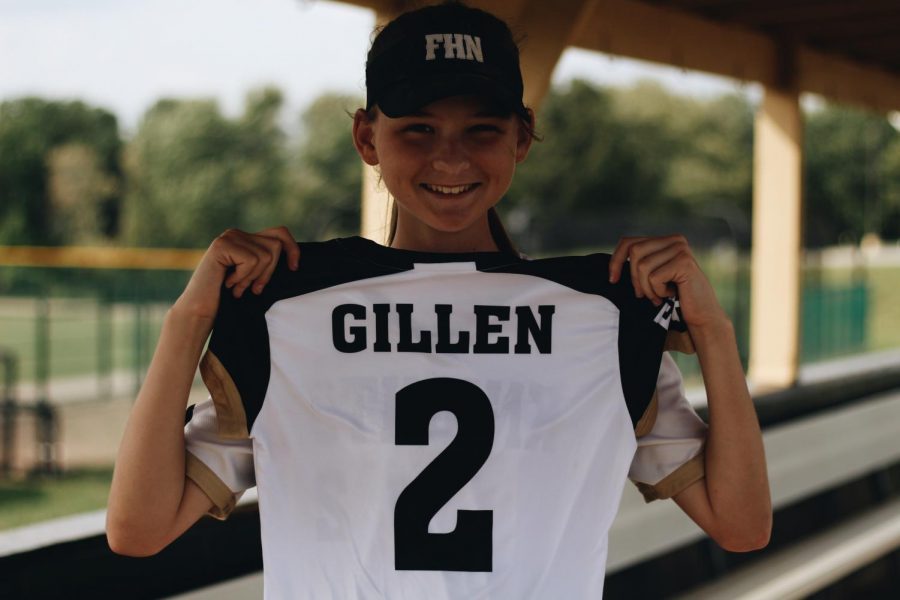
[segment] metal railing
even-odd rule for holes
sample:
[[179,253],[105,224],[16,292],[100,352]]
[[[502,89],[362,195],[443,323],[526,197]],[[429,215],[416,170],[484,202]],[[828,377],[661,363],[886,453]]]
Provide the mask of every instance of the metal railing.
[[3,372],[2,385],[2,392],[0,392],[0,412],[0,434],[2,434],[2,443],[0,443],[0,473],[4,477],[8,477],[12,470],[14,462],[17,404],[15,393],[16,389],[18,370],[18,363],[17,356],[8,349],[0,348],[0,363]]
[[56,409],[50,402],[45,392],[39,395],[36,402],[22,405],[16,396],[19,360],[17,355],[8,349],[0,348],[0,364],[3,368],[2,417],[0,447],[3,451],[0,455],[0,472],[5,478],[11,474],[16,464],[16,442],[17,420],[23,412],[32,412],[35,418],[36,450],[34,464],[27,470],[29,474],[58,474],[61,470],[58,449],[58,422]]

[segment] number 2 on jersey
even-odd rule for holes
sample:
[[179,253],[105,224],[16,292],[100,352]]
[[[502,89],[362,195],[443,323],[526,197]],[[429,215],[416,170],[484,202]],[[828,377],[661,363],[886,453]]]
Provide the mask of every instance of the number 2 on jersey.
[[427,445],[430,420],[437,412],[448,411],[454,414],[458,425],[457,436],[403,491],[396,502],[394,515],[395,569],[402,570],[492,571],[492,534],[493,514],[492,510],[457,510],[457,527],[450,533],[428,533],[428,525],[432,518],[478,471],[487,459],[492,449],[494,434],[494,415],[489,399],[479,387],[467,381],[451,378],[431,378],[408,385],[396,393],[396,422],[395,445]]

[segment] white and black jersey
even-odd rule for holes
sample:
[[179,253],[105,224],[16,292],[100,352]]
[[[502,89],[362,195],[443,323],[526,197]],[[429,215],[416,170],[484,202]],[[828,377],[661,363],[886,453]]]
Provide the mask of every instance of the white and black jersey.
[[663,349],[686,333],[673,300],[660,307],[635,296],[626,268],[619,284],[608,283],[608,254],[529,260],[503,253],[434,254],[390,249],[358,237],[301,245],[300,269],[292,272],[281,262],[263,293],[235,299],[225,290],[201,371],[212,399],[195,407],[186,426],[187,475],[213,499],[213,514],[224,518],[245,488],[258,486],[266,598],[346,598],[350,599],[597,598],[602,594],[609,530],[627,477],[636,482],[647,499],[670,496],[703,477],[703,445],[706,427],[684,399],[678,370]]

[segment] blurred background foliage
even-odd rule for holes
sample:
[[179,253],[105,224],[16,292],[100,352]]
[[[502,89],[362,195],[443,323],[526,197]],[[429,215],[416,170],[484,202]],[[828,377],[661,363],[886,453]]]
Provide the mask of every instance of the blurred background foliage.
[[[201,99],[161,99],[147,110],[133,134],[123,137],[113,113],[81,102],[25,98],[0,102],[0,244],[64,245],[77,244],[202,248],[229,226],[253,230],[280,224],[288,225],[298,239],[321,239],[358,233],[361,168],[350,138],[351,114],[363,100],[333,93],[321,96],[294,120],[283,118],[283,93],[272,87],[250,91],[241,115],[226,117],[214,101]],[[621,234],[685,231],[697,246],[712,245],[721,236],[741,248],[749,247],[754,105],[738,94],[705,99],[678,96],[648,81],[628,88],[604,88],[577,80],[551,91],[538,116],[538,131],[544,140],[534,146],[501,207],[509,228],[526,251],[538,254],[581,247],[610,245]],[[900,237],[900,134],[881,116],[827,104],[807,114],[805,134],[807,247],[859,241],[868,232],[890,240]]]
[[[362,169],[350,138],[352,115],[363,98],[325,93],[298,115],[286,115],[282,91],[268,86],[249,92],[239,115],[226,115],[212,99],[164,98],[151,105],[133,131],[123,132],[113,113],[85,103],[32,97],[0,101],[0,245],[78,245],[203,248],[229,226],[253,231],[283,223],[302,241],[358,234]],[[702,99],[680,96],[648,81],[628,88],[605,88],[577,80],[551,91],[538,114],[539,143],[535,144],[499,208],[516,243],[531,256],[610,249],[621,235],[685,232],[736,328],[742,360],[748,360],[749,292],[754,104],[738,94]],[[11,267],[0,268],[0,350],[18,361],[6,373],[21,381],[21,401],[50,398],[64,434],[56,443],[67,467],[90,466],[57,481],[0,481],[1,529],[104,505],[118,436],[155,346],[165,312],[190,277],[190,271]],[[801,363],[900,345],[900,308],[895,300],[898,264],[867,267],[858,244],[864,238],[900,239],[900,135],[884,117],[832,104],[808,111],[805,120],[806,263],[804,267]],[[21,416],[15,468],[30,473],[41,472],[36,413]],[[699,385],[699,367],[694,357],[676,356],[689,385]],[[847,263],[822,260],[836,243],[852,246]]]

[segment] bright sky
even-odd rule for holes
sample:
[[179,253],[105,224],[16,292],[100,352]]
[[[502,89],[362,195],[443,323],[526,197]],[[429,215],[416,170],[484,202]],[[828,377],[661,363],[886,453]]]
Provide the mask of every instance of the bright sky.
[[[370,11],[335,2],[301,0],[0,0],[0,101],[31,94],[52,98],[79,98],[117,113],[125,130],[132,130],[143,112],[160,97],[215,96],[229,115],[240,111],[247,90],[270,83],[284,90],[290,119],[323,91],[340,91],[364,95],[364,63],[374,19]],[[677,93],[699,95],[718,94],[742,89],[737,82],[592,52],[570,50],[565,53],[554,74],[556,84],[579,76],[602,84],[624,85],[642,78],[656,79]]]

